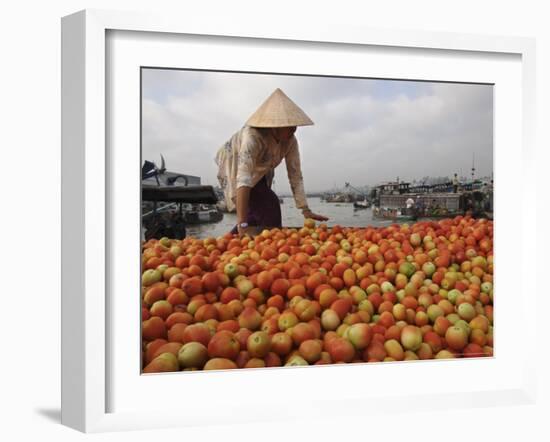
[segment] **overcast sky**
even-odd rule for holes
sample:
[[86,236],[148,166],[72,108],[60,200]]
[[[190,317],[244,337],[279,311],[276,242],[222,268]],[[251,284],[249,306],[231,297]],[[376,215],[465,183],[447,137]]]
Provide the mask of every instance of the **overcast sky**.
[[[321,77],[313,77],[150,69],[143,69],[142,158],[160,164],[160,152],[165,157],[168,170],[202,177],[202,184],[217,185],[215,155],[217,150],[249,117],[278,86],[315,122],[313,126],[299,127],[296,134],[299,143],[305,187],[308,192],[328,190],[348,182],[355,186],[372,185],[396,179],[411,181],[426,176],[452,176],[455,172],[470,177],[473,154],[475,158],[476,176],[490,176],[493,169],[493,88],[489,85],[481,85]],[[290,193],[284,162],[276,169],[275,192]]]

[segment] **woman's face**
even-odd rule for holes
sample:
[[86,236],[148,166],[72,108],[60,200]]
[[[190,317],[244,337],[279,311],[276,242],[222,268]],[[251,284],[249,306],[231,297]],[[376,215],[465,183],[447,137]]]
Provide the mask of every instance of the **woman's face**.
[[291,127],[272,128],[273,134],[277,141],[284,141],[286,142],[290,140],[290,139],[294,134],[296,130],[296,125]]

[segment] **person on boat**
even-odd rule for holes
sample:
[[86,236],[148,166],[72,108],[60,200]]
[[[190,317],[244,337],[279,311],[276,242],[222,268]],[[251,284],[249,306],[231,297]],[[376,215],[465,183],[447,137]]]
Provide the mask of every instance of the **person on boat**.
[[275,169],[284,159],[291,188],[297,208],[301,211],[304,217],[326,222],[327,217],[311,212],[305,194],[297,139],[294,134],[298,126],[314,125],[311,119],[278,87],[252,115],[241,129],[234,134],[216,153],[216,163],[218,167],[217,177],[223,190],[228,211],[236,210],[237,224],[231,232],[242,235],[253,232],[252,226],[267,227],[282,227],[281,209],[278,197],[271,188]]
[[432,199],[430,206],[431,215],[435,215],[439,214],[440,208],[439,204],[437,203],[436,199]]
[[458,192],[459,182],[458,178],[457,173],[454,173],[453,182],[452,180],[453,188],[453,193],[457,193]]
[[412,214],[412,213],[414,209],[415,202],[413,198],[411,197],[409,197],[405,202],[406,207],[406,211],[404,211],[408,214]]
[[414,211],[416,216],[422,216],[424,213],[424,203],[420,195],[417,195],[416,198],[414,208],[415,206],[415,211]]

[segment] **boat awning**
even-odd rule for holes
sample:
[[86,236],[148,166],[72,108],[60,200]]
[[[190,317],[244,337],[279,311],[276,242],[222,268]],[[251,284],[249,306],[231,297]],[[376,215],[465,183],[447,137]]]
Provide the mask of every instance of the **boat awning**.
[[156,186],[142,185],[142,201],[157,201],[181,203],[189,203],[193,204],[197,203],[210,204],[215,204],[218,200],[213,188],[213,186],[207,185],[175,186]]

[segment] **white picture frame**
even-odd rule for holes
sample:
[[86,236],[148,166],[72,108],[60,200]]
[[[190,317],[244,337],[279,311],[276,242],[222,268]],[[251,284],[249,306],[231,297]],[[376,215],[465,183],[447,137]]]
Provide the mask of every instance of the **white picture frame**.
[[[169,406],[141,404],[141,408],[114,410],[109,398],[120,375],[113,376],[113,324],[124,320],[109,298],[114,279],[124,286],[130,281],[125,275],[114,278],[112,268],[118,258],[110,245],[114,241],[113,187],[118,185],[113,173],[121,161],[109,148],[115,136],[107,131],[106,122],[115,117],[110,109],[108,65],[119,53],[109,52],[108,33],[139,33],[145,41],[151,35],[175,38],[189,36],[215,36],[219,39],[233,39],[289,45],[332,45],[337,51],[372,46],[382,53],[398,48],[402,51],[427,50],[436,58],[451,54],[470,54],[481,64],[493,54],[511,57],[520,71],[514,74],[522,90],[511,92],[522,108],[507,116],[518,125],[513,134],[519,143],[506,163],[495,162],[497,188],[495,212],[504,215],[507,210],[498,194],[498,174],[522,158],[522,187],[511,191],[523,207],[508,226],[496,229],[495,249],[504,255],[507,250],[499,249],[498,234],[502,238],[515,221],[521,224],[520,234],[525,236],[526,226],[535,222],[536,194],[533,190],[534,176],[529,174],[534,162],[535,40],[526,38],[354,28],[311,24],[300,29],[278,24],[209,23],[206,19],[188,18],[186,22],[174,17],[95,10],[86,10],[63,18],[62,25],[62,424],[86,432],[171,427],[280,419],[323,415],[326,405],[331,404],[331,414],[350,415],[368,414],[375,411],[406,410],[413,402],[416,410],[510,404],[533,404],[536,396],[535,372],[536,352],[527,341],[518,362],[505,381],[494,382],[486,389],[462,385],[454,392],[391,391],[373,396],[365,387],[340,395],[333,389],[324,398],[313,396],[281,406],[281,401],[259,397],[252,405],[247,394],[233,400],[231,418],[220,405],[214,412],[205,400],[174,413]],[[153,382],[164,387],[190,381],[196,388],[190,396],[198,395],[198,388],[227,389],[226,394],[236,394],[235,385],[272,385],[274,392],[279,382],[302,382],[308,389],[322,377],[338,379],[342,369],[348,370],[342,384],[349,389],[365,368],[363,364],[350,367],[319,367],[311,369],[255,370],[244,373],[186,373],[176,380],[172,375],[141,376],[154,388]],[[495,331],[496,345],[495,358],[467,361],[432,361],[406,366],[402,364],[373,364],[371,374],[382,372],[398,377],[403,369],[425,376],[431,370],[439,371],[444,363],[447,371],[469,369],[469,375],[496,367],[500,357],[498,338],[511,336],[505,332],[507,316],[503,313]],[[524,263],[533,246],[523,241],[518,253]],[[536,293],[534,279],[526,279],[521,288],[522,292]],[[536,324],[532,320],[524,326],[524,334],[534,337]],[[527,296],[519,296],[519,313],[527,311]],[[496,255],[497,266],[506,269],[506,260]],[[126,390],[123,403],[132,402],[136,399]],[[129,371],[128,379],[140,374]],[[503,349],[501,361],[506,361],[506,353]],[[462,80],[475,79],[464,74]],[[495,145],[504,142],[496,137]],[[376,396],[376,402],[365,400]]]

